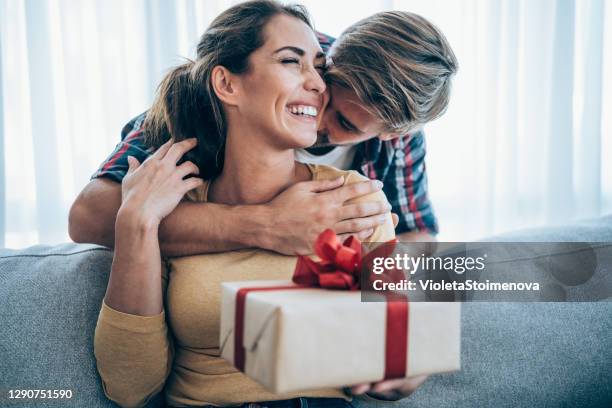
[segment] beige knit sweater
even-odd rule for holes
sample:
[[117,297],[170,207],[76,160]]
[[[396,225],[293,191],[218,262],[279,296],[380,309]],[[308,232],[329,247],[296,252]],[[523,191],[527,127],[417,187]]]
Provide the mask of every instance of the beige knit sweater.
[[[248,249],[216,254],[210,254],[170,259],[163,264],[163,288],[165,295],[165,309],[160,315],[148,317],[126,314],[112,309],[103,303],[99,316],[95,336],[95,354],[98,368],[106,395],[121,406],[141,406],[163,388],[169,406],[236,405],[247,402],[269,401],[301,397],[329,397],[350,399],[340,389],[330,389],[290,394],[272,394],[219,357],[220,283],[224,281],[291,279],[296,261],[295,256],[285,256],[259,249]],[[340,175],[345,176],[345,183],[352,183],[366,179],[354,171],[348,172],[325,166],[309,165],[314,180],[333,179]],[[387,220],[368,241],[383,242],[395,238],[391,215],[387,214]],[[386,200],[383,193],[379,192],[359,199],[361,201]],[[206,201],[208,185],[203,185],[196,195],[198,200]]]

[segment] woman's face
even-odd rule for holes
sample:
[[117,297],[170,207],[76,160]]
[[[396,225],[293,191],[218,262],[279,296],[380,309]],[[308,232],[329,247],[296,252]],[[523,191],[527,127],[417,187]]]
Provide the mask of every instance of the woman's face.
[[249,56],[249,70],[237,78],[240,89],[237,105],[240,114],[246,125],[262,134],[272,135],[270,142],[280,149],[286,149],[310,146],[316,141],[317,128],[325,107],[326,99],[324,95],[326,86],[321,77],[325,66],[325,58],[314,33],[308,25],[296,18],[285,15],[277,15],[270,20],[264,30],[264,44]]

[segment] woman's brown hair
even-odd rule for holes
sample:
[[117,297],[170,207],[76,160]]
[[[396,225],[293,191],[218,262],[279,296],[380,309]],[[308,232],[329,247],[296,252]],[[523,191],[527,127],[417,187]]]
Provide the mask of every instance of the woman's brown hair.
[[171,137],[178,141],[193,137],[199,139],[197,148],[187,153],[184,158],[193,162],[200,168],[200,178],[211,179],[220,173],[223,167],[224,151],[227,126],[222,104],[214,92],[211,82],[211,74],[214,67],[220,65],[237,74],[247,72],[249,68],[249,56],[264,44],[264,28],[271,18],[280,14],[292,16],[312,27],[308,13],[304,7],[299,5],[284,5],[272,0],[253,0],[236,5],[225,11],[216,18],[200,38],[197,48],[197,58],[193,61],[189,61],[171,70],[161,82],[154,102],[145,119],[145,139],[148,145],[157,148]]

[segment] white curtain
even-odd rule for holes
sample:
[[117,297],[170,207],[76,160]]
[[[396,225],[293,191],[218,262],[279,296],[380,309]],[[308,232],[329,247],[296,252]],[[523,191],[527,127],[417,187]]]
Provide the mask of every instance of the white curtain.
[[[430,194],[441,225],[440,239],[465,240],[520,227],[563,223],[612,211],[612,168],[604,152],[612,152],[612,84],[607,73],[612,71],[612,7],[603,0],[429,0],[332,2],[319,0],[301,2],[309,8],[319,30],[336,36],[349,24],[385,8],[414,11],[434,21],[447,35],[461,64],[448,114],[426,127]],[[165,70],[181,61],[181,57],[192,57],[198,37],[215,15],[236,1],[156,0],[0,0],[0,246],[21,247],[37,243],[53,244],[67,240],[67,215],[71,203],[94,171],[118,141],[122,124],[146,109]]]
[[446,116],[428,127],[429,158],[427,163],[430,176],[431,195],[440,220],[441,239],[464,240],[518,228],[566,223],[576,219],[598,216],[612,211],[612,169],[608,159],[612,150],[612,86],[609,74],[612,70],[612,7],[602,0],[510,0],[480,1],[455,2],[435,1],[422,2],[406,1],[396,5],[431,17],[447,34],[457,53],[461,67],[455,82],[453,98]]

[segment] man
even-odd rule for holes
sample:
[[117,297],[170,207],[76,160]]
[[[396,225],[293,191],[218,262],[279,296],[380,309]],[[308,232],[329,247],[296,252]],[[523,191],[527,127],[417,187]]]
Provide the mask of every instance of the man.
[[[431,240],[437,231],[437,223],[428,198],[424,159],[425,153],[424,137],[419,127],[440,116],[446,108],[450,92],[450,80],[457,68],[457,61],[444,35],[424,18],[410,13],[394,11],[376,14],[353,25],[336,40],[319,33],[319,42],[331,61],[325,77],[329,85],[330,101],[323,115],[317,146],[297,153],[298,160],[332,165],[344,169],[355,169],[375,181],[342,186],[342,180],[305,182],[296,184],[268,203],[262,205],[230,206],[212,203],[183,202],[160,225],[160,243],[162,252],[168,256],[224,251],[246,247],[258,247],[288,254],[310,254],[316,236],[326,228],[332,228],[340,235],[356,234],[360,238],[368,237],[389,208],[377,203],[343,204],[348,200],[383,188],[396,217],[398,238],[402,240]],[[123,127],[121,142],[77,198],[70,211],[69,228],[72,239],[77,242],[94,242],[109,246],[114,245],[114,223],[121,200],[121,181],[128,168],[127,155],[135,156],[141,163],[151,152],[143,142],[144,113]]]

